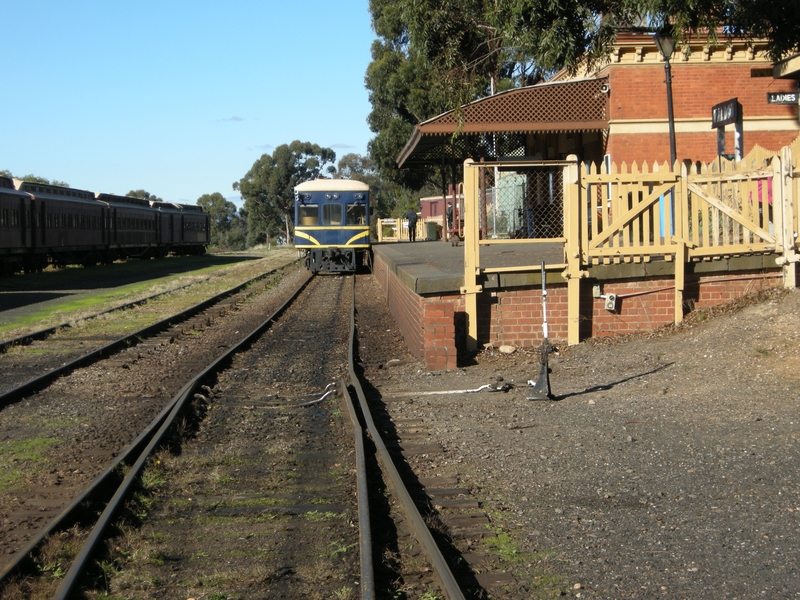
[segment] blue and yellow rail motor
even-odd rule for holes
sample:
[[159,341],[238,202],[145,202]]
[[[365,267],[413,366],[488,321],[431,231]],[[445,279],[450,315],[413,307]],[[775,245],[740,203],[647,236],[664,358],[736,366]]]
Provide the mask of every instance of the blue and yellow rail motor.
[[369,227],[369,187],[364,183],[352,180],[336,179],[316,179],[295,186],[295,247],[306,252],[306,266],[310,271],[355,272],[360,265],[371,265]]

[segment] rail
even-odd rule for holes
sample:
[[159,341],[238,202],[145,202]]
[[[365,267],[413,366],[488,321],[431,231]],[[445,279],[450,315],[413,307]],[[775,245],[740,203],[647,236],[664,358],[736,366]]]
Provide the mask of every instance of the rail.
[[[60,376],[108,357],[125,348],[157,333],[175,324],[185,320],[238,293],[252,284],[280,271],[284,267],[279,267],[244,282],[190,307],[87,353],[9,390],[0,394],[0,408],[38,390],[42,389]],[[43,339],[53,331],[46,329],[11,341],[18,341],[28,339]],[[129,304],[85,317],[88,319],[117,310],[146,302],[146,298]],[[176,290],[171,290],[164,293],[170,293]]]
[[[362,415],[371,439],[375,445],[384,471],[388,476],[393,490],[400,502],[403,511],[413,528],[415,535],[425,551],[442,588],[449,600],[464,600],[464,595],[456,581],[454,576],[406,487],[376,426],[363,390],[354,368],[352,346],[349,358],[349,372],[350,378],[357,395]],[[354,323],[350,326],[354,328]]]
[[271,323],[283,313],[310,281],[310,276],[273,314],[244,338],[225,352],[190,381],[178,392],[140,435],[99,475],[87,486],[80,491],[64,510],[55,517],[24,547],[16,553],[0,572],[0,585],[26,564],[48,535],[63,528],[71,522],[76,511],[84,501],[99,494],[102,486],[107,485],[111,477],[122,464],[134,464],[104,509],[85,544],[70,566],[57,591],[56,598],[69,598],[76,584],[104,531],[118,511],[131,486],[138,476],[146,460],[163,439],[188,402],[200,389],[204,381],[230,361],[231,357],[239,352],[270,327]]

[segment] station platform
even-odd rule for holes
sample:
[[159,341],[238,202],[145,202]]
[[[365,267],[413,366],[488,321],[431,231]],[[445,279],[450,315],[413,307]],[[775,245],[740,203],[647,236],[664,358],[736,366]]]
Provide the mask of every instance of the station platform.
[[[459,294],[464,282],[464,248],[463,243],[458,246],[452,246],[449,241],[437,240],[436,241],[392,242],[373,244],[373,250],[376,258],[380,258],[409,289],[419,295],[438,294]],[[560,243],[536,244],[535,250],[529,245],[516,246],[511,244],[482,246],[480,268],[519,267],[530,265],[539,265],[543,259],[546,264],[564,264],[564,245]]]
[[[501,346],[536,347],[542,342],[544,313],[541,289],[541,261],[548,268],[546,317],[549,328],[549,339],[555,343],[567,343],[570,323],[577,323],[579,339],[634,333],[653,329],[676,322],[675,262],[659,259],[630,263],[588,265],[580,283],[577,302],[570,303],[567,281],[556,268],[565,266],[564,245],[557,242],[530,244],[502,244],[481,246],[479,268],[498,270],[482,274],[477,282],[482,288],[473,298],[477,305],[468,306],[468,295],[463,294],[465,247],[439,241],[385,242],[373,245],[373,276],[383,290],[391,313],[398,324],[409,350],[432,371],[459,368],[459,356],[468,360],[469,347]],[[757,255],[691,263],[687,269],[680,310],[688,311],[734,299],[748,293],[781,284],[781,272],[772,255]],[[468,320],[471,309],[476,320],[470,330],[478,332],[475,338],[468,337]]]
[[[461,288],[464,284],[464,245],[453,246],[447,240],[409,242],[405,241],[373,244],[373,276],[383,289],[391,312],[394,317],[410,351],[432,370],[446,370],[458,368],[458,350],[464,350],[466,335],[466,311]],[[509,268],[539,265],[544,260],[546,265],[562,265],[564,261],[564,249],[562,243],[546,243],[533,246],[508,244],[481,246],[481,268]],[[541,282],[539,267],[513,274],[518,289],[540,290]],[[491,304],[493,292],[489,291],[485,304]],[[486,322],[481,331],[492,327]]]

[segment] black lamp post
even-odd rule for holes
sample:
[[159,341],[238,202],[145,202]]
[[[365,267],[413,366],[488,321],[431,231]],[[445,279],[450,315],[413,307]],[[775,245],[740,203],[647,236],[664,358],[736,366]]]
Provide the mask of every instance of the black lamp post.
[[670,144],[670,154],[671,162],[670,167],[673,168],[676,161],[676,149],[674,120],[672,90],[670,59],[675,47],[674,40],[668,31],[662,31],[655,34],[654,41],[665,60],[665,69],[669,128]]

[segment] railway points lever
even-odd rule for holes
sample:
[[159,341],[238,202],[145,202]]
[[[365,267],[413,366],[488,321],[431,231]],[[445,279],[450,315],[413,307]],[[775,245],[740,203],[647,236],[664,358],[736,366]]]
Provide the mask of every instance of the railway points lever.
[[553,352],[554,348],[549,342],[549,333],[548,329],[546,301],[547,297],[545,264],[542,260],[541,265],[542,293],[543,331],[543,339],[540,352],[540,365],[538,377],[536,381],[529,381],[528,384],[533,388],[527,400],[553,400],[555,399],[551,391],[549,377],[550,370],[548,360],[548,355]]

